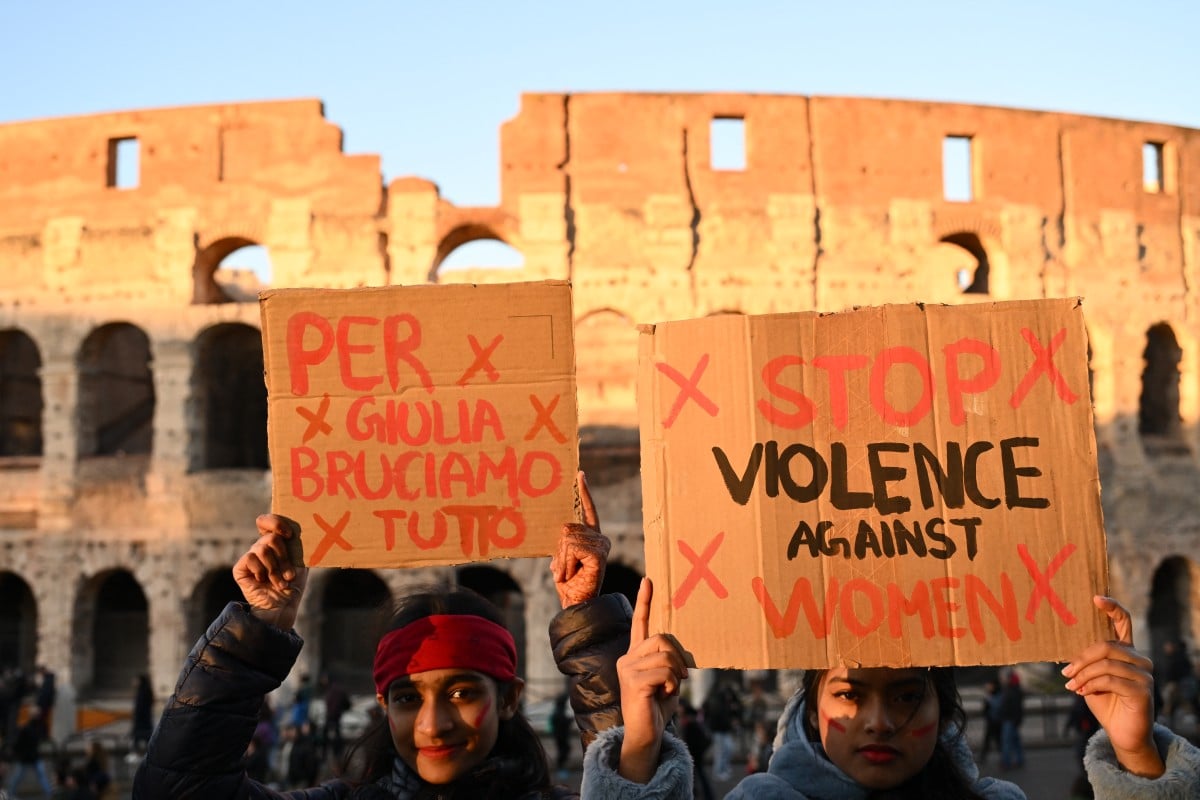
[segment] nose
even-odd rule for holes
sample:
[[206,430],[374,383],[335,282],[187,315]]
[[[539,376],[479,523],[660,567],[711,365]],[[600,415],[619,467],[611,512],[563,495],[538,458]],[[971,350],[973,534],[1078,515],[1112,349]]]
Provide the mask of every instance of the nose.
[[425,699],[422,704],[417,716],[416,724],[417,732],[427,737],[436,738],[453,728],[453,721],[447,704],[440,702],[436,699]]
[[888,704],[879,699],[874,699],[863,707],[861,712],[864,716],[864,727],[870,734],[889,734],[894,733],[896,726],[892,719]]

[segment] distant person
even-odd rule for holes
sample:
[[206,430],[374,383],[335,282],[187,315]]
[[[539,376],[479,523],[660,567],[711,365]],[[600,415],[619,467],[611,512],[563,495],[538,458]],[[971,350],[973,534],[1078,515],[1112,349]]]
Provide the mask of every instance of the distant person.
[[348,693],[330,673],[324,673],[319,682],[323,695],[325,714],[320,738],[323,755],[336,759],[340,759],[343,751],[344,743],[342,732],[342,718],[351,705]]
[[142,674],[136,679],[132,715],[131,742],[133,750],[138,753],[144,752],[145,747],[153,731],[154,724],[153,713],[153,693],[148,675]]
[[571,745],[573,738],[574,726],[567,712],[569,701],[569,692],[563,691],[556,696],[553,702],[549,721],[551,731],[555,744],[556,780],[563,781],[567,780]]
[[1000,707],[1002,696],[1002,691],[998,680],[990,680],[985,685],[985,695],[981,707],[981,715],[983,719],[985,728],[984,737],[978,759],[981,765],[986,763],[988,755],[993,748],[1000,751],[1001,741],[1001,728]]
[[1099,721],[1088,705],[1084,695],[1076,695],[1067,719],[1064,732],[1073,739],[1073,745],[1077,774],[1070,791],[1070,800],[1090,800],[1093,796],[1091,786],[1088,780],[1084,763],[1087,745],[1093,734],[1100,729]]
[[310,710],[313,693],[313,688],[311,678],[308,674],[301,674],[298,686],[293,699],[290,715],[290,723],[298,727],[310,719]]
[[1178,710],[1185,705],[1185,699],[1190,685],[1194,697],[1194,679],[1191,662],[1184,643],[1175,639],[1170,639],[1163,644],[1163,665],[1161,670],[1162,682],[1161,694],[1162,698],[1162,716],[1166,725],[1170,726],[1174,725],[1174,718]]
[[28,683],[25,676],[18,667],[9,667],[0,672],[0,753],[10,747],[18,728],[18,714],[22,699],[28,690]]
[[706,726],[700,719],[695,708],[686,700],[682,700],[679,709],[680,720],[679,733],[691,757],[693,764],[693,777],[694,797],[698,800],[714,800],[714,793],[708,776],[707,761],[707,754],[712,742],[712,737]]
[[732,764],[735,736],[742,712],[742,706],[736,690],[728,683],[722,681],[706,699],[703,705],[703,716],[705,724],[712,734],[715,749],[713,771],[716,778],[721,781],[729,781],[733,775]]
[[317,785],[321,763],[318,745],[312,723],[306,721],[294,729],[294,736],[288,756],[286,775],[286,784],[289,789],[297,789]]
[[48,738],[42,710],[36,705],[30,708],[28,720],[19,728],[12,746],[15,768],[10,776],[8,786],[9,796],[17,797],[16,790],[29,770],[33,770],[43,791],[44,796],[50,798],[52,791],[52,786],[41,755],[41,744]]
[[92,739],[86,743],[84,754],[85,760],[82,769],[83,784],[96,800],[107,800],[112,781],[110,769],[110,758],[107,749],[100,740]]
[[1015,670],[1010,670],[1000,699],[1001,743],[1001,769],[1023,768],[1025,761],[1020,729],[1023,719],[1024,694],[1019,675]]
[[37,666],[37,686],[35,698],[35,704],[40,711],[44,722],[47,739],[52,733],[53,710],[57,699],[56,678],[55,673],[44,666]]
[[753,739],[748,753],[746,770],[747,774],[766,772],[773,752],[773,727],[764,719],[755,723],[753,730]]

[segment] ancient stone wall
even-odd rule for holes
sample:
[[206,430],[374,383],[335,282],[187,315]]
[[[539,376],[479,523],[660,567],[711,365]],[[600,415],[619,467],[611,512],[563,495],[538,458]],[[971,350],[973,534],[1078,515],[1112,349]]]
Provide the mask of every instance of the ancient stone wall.
[[[590,470],[617,562],[635,575],[642,568],[634,381],[638,323],[722,313],[760,313],[914,301],[954,303],[1083,295],[1092,348],[1093,389],[1114,591],[1135,610],[1142,633],[1177,631],[1197,642],[1195,552],[1200,412],[1196,275],[1200,251],[1200,139],[1200,131],[1156,124],[979,106],[846,98],[711,94],[529,94],[501,129],[501,200],[497,207],[455,207],[428,180],[406,176],[383,185],[378,157],[343,154],[340,133],[313,100],[147,110],[0,125],[0,598],[12,598],[6,657],[49,663],[82,696],[98,693],[96,623],[132,620],[149,631],[141,657],[160,694],[167,691],[213,595],[207,589],[244,548],[254,515],[269,507],[269,477],[256,444],[235,426],[259,400],[252,387],[229,388],[229,375],[253,375],[258,313],[252,286],[220,265],[227,255],[250,243],[270,250],[273,286],[343,286],[568,278],[574,285],[583,464]],[[519,590],[527,631],[541,631],[555,608],[542,564],[494,564]],[[525,258],[520,269],[445,270],[441,264],[458,246],[483,238],[507,242]],[[323,577],[305,600],[306,668],[322,665]],[[723,121],[741,129],[743,165],[714,169],[710,136]],[[969,194],[948,198],[944,178],[947,138],[968,148]],[[553,691],[557,678],[544,647],[529,647],[527,669],[535,694]],[[143,611],[126,609],[110,578],[128,574],[145,595]],[[132,140],[138,153],[134,184],[123,184],[118,161]],[[420,575],[378,575],[391,592]],[[1163,611],[1169,594],[1184,618]]]

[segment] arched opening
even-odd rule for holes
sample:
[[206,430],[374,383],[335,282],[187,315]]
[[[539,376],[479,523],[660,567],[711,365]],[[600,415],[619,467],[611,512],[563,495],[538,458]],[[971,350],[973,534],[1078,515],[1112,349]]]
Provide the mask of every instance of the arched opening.
[[225,257],[218,265],[214,275],[214,280],[217,285],[232,302],[257,302],[259,292],[270,286],[272,279],[272,265],[268,248],[254,244],[237,249]]
[[522,253],[503,239],[490,226],[479,224],[469,224],[453,229],[439,244],[428,279],[436,283],[444,274],[467,270],[515,270],[524,267],[524,257]]
[[958,258],[953,260],[953,273],[957,289],[964,294],[989,294],[990,264],[987,253],[978,235],[972,232],[960,232],[945,236],[940,239],[940,243],[956,246],[970,258]]
[[265,470],[269,468],[267,441],[267,397],[261,336],[257,329],[240,323],[223,323],[205,330],[198,339],[196,365],[193,380],[194,412],[203,425],[199,446],[193,448],[192,470],[241,468]]
[[37,610],[36,601],[28,584],[19,576],[10,572],[0,572],[0,665],[19,668],[25,675],[31,675],[35,669],[37,638]]
[[42,430],[43,396],[40,374],[41,361],[37,346],[31,337],[18,329],[0,330],[0,457],[23,456],[41,456],[43,447]]
[[152,446],[155,393],[149,339],[141,329],[129,323],[111,323],[98,328],[88,335],[81,346],[77,360],[79,373],[78,430],[78,453],[79,457],[150,454]]
[[1148,329],[1144,355],[1145,366],[1142,375],[1142,389],[1139,402],[1139,432],[1142,436],[1144,445],[1157,452],[1185,451],[1180,406],[1180,364],[1182,352],[1172,328],[1167,323],[1159,323]]
[[257,298],[257,292],[270,285],[272,278],[272,269],[269,251],[259,243],[247,238],[234,236],[221,239],[198,252],[193,267],[193,304],[215,304],[231,302],[254,302]]
[[510,575],[493,567],[483,566],[467,566],[456,569],[456,576],[458,585],[472,590],[483,596],[499,609],[507,627],[513,636],[516,645],[518,660],[518,675],[524,678],[526,665],[525,600],[520,587]]
[[210,623],[217,618],[229,602],[244,602],[244,597],[232,574],[232,565],[208,571],[197,584],[193,592],[189,606],[187,634],[187,642],[189,646],[200,638],[207,629]]
[[643,576],[634,569],[618,562],[609,562],[607,566],[601,588],[601,594],[610,594],[615,593],[624,595],[629,601],[631,606],[635,604],[640,583]]
[[148,673],[148,643],[149,629],[147,600],[142,588],[130,572],[118,569],[97,578],[94,600],[94,613],[91,629],[92,675],[91,688],[94,695],[127,694],[139,674]]
[[1189,561],[1185,557],[1176,556],[1165,559],[1155,571],[1150,588],[1150,602],[1147,614],[1147,622],[1151,639],[1151,656],[1155,663],[1165,663],[1163,649],[1164,643],[1168,641],[1187,641],[1191,640],[1192,622],[1191,611],[1192,581]]
[[391,594],[386,584],[370,569],[341,569],[331,573],[324,587],[321,629],[321,672],[333,675],[349,693],[373,693],[372,667],[376,645],[391,612]]

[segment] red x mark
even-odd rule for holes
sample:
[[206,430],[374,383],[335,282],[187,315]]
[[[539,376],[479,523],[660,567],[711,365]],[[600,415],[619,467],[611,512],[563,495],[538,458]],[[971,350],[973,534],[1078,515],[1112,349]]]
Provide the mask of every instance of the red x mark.
[[326,393],[315,413],[302,406],[297,406],[296,410],[299,415],[308,421],[301,443],[306,443],[319,433],[331,434],[333,429],[330,424],[324,420],[330,406],[330,397]]
[[350,512],[346,511],[339,520],[331,525],[318,514],[314,514],[314,519],[325,533],[321,541],[317,546],[309,560],[309,566],[317,566],[334,544],[347,551],[354,549],[341,535],[350,518]]
[[476,358],[456,383],[461,386],[465,385],[472,376],[482,369],[490,382],[495,382],[501,377],[490,361],[490,357],[504,337],[499,333],[486,348],[482,348],[474,335],[468,334],[468,339]]
[[692,569],[676,592],[672,600],[672,605],[677,609],[682,607],[687,601],[692,591],[703,578],[709,585],[718,599],[725,599],[729,593],[708,565],[722,543],[724,535],[722,530],[705,546],[703,553],[698,556],[693,548],[686,541],[678,540],[677,544],[680,550],[692,563]]
[[1073,404],[1079,397],[1072,392],[1065,379],[1058,371],[1053,362],[1053,356],[1065,340],[1067,332],[1065,328],[1054,335],[1048,347],[1044,347],[1032,331],[1022,328],[1021,334],[1035,355],[1035,359],[1010,399],[1010,405],[1015,409],[1019,407],[1036,382],[1039,375],[1044,372],[1053,385],[1058,396],[1067,404]]
[[682,408],[689,398],[693,400],[712,416],[716,416],[719,410],[717,405],[698,389],[698,384],[708,364],[709,356],[706,352],[699,360],[690,378],[685,378],[681,372],[665,362],[660,362],[655,365],[658,370],[669,377],[679,385],[680,390],[670,410],[663,421],[663,427],[668,428],[672,426]]
[[1030,598],[1026,614],[1027,621],[1032,622],[1043,595],[1046,600],[1063,621],[1069,625],[1075,624],[1077,620],[1050,585],[1050,580],[1062,565],[1076,551],[1076,544],[1070,543],[1063,547],[1055,557],[1050,561],[1044,574],[1041,573],[1024,544],[1019,544],[1017,548],[1021,559],[1035,582],[1035,586]]
[[535,437],[541,428],[545,427],[552,438],[557,442],[561,444],[565,442],[566,438],[551,418],[561,396],[556,394],[548,406],[544,406],[536,395],[530,394],[529,398],[537,416],[523,439],[529,441]]

